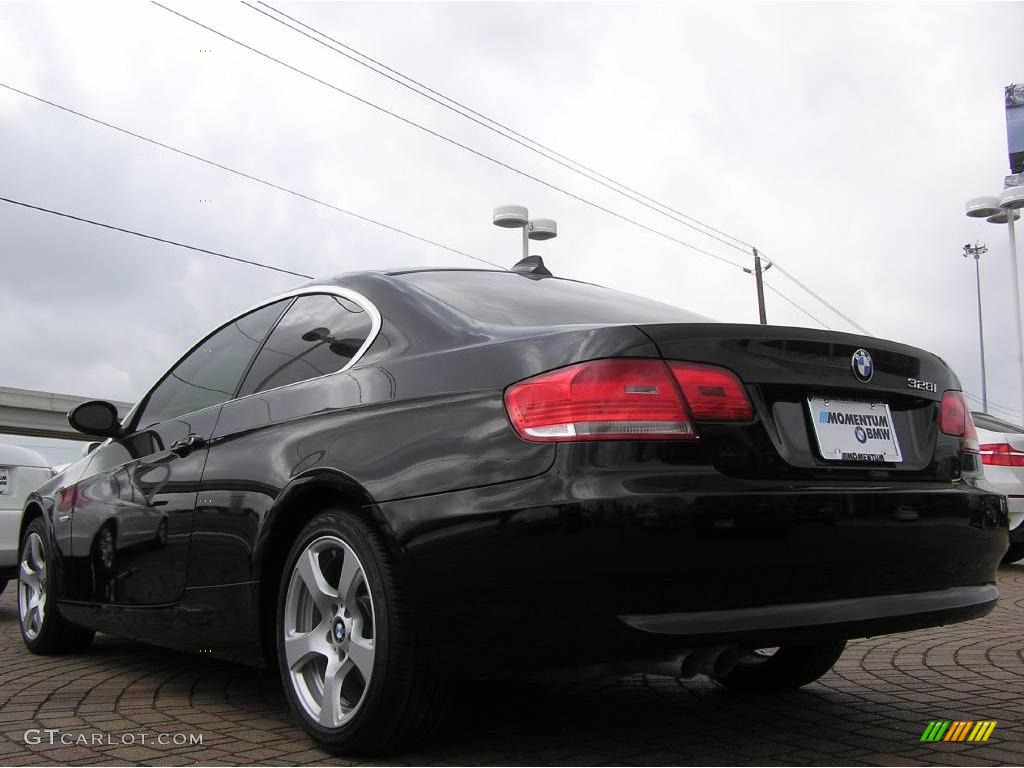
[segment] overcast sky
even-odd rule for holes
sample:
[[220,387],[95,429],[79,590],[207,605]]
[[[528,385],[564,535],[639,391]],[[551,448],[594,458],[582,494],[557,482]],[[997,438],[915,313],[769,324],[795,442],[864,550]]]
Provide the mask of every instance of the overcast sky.
[[[972,394],[981,394],[973,266],[960,255],[963,243],[979,239],[991,247],[982,264],[990,400],[1019,409],[1006,228],[964,218],[964,198],[999,191],[1007,168],[1002,86],[1024,79],[1022,4],[815,4],[467,3],[282,3],[278,6],[316,28],[543,143],[688,214],[754,244],[877,336],[922,346],[946,358]],[[559,223],[559,238],[535,246],[555,273],[632,291],[726,321],[757,322],[753,280],[741,271],[643,230],[449,145],[150,4],[0,4],[0,81],[115,124],[489,260],[510,265],[518,257],[518,237],[489,223],[493,205],[518,202]],[[198,337],[236,311],[301,280],[0,203],[2,385],[134,401]],[[408,266],[474,266],[473,261],[195,162],[0,88],[0,195],[313,275]],[[165,0],[167,5],[312,74],[608,208],[731,260],[748,257],[604,189],[436,106],[242,5]],[[854,329],[772,269],[768,281],[834,329]],[[769,291],[766,308],[771,323],[817,326],[815,322]]]

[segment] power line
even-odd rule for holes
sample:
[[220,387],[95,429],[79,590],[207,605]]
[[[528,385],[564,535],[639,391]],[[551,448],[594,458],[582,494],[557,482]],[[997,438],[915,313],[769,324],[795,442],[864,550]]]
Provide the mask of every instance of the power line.
[[[754,245],[686,214],[553,149],[468,106],[381,62],[262,0],[257,0],[260,5],[319,36],[322,40],[268,13],[249,2],[242,0],[243,5],[298,33],[391,81],[493,132],[648,208],[723,244],[747,254]],[[866,335],[872,334],[819,294],[776,263],[780,271],[806,292],[848,323]],[[730,242],[711,233],[715,233],[736,242]],[[796,304],[804,314],[809,314]],[[368,64],[357,56],[372,63]]]
[[598,210],[668,240],[739,269],[743,266],[731,260],[640,222],[520,169],[481,151],[471,147],[364,98],[359,96],[243,42],[162,4],[156,0],[151,0],[152,4],[243,48],[367,106],[456,147]]
[[[242,0],[242,4],[254,11],[306,37],[314,42],[468,120],[612,191],[740,252],[747,253],[753,246],[680,211],[674,209],[565,155],[450,97],[398,71],[336,39],[316,28],[260,0],[259,4],[279,15],[274,16],[246,0]],[[320,38],[310,34],[285,21],[278,16],[300,25]],[[360,60],[359,56],[373,64]]]
[[[441,243],[436,242],[407,231],[340,207],[270,181],[236,169],[152,138],[26,91],[0,81],[0,86],[25,97],[83,119],[175,153],[297,197],[320,205],[402,235],[500,269],[506,269],[495,263]],[[773,291],[802,312],[826,327],[826,325],[802,308],[787,296],[773,287]]]
[[827,324],[805,309],[765,280],[763,280],[764,286],[783,299],[802,313],[816,322],[823,327],[829,330],[833,330]]
[[[427,244],[503,270],[502,266],[453,247],[432,240],[352,211],[348,210],[298,191],[209,159],[149,137],[34,94],[0,81],[0,86],[18,94],[89,121],[178,154],[297,197]],[[776,288],[771,288],[775,293],[823,326],[829,327]],[[244,260],[226,256],[224,257],[240,261]],[[298,273],[290,273],[298,276],[309,277]],[[169,240],[170,244],[181,245]],[[103,226],[107,226],[96,222],[91,222]]]
[[164,238],[109,224],[51,209],[4,197],[0,197],[0,201],[15,205],[97,226],[131,235],[198,252],[298,277],[312,279],[311,275],[304,274],[262,263],[237,257]]
[[[1022,415],[1021,410],[1002,406],[989,400],[987,404],[989,411],[995,410],[1020,420]],[[963,390],[965,396],[979,404],[983,404],[982,398],[970,392]]]
[[[820,296],[780,265],[774,260],[770,261],[781,273],[787,277],[830,309],[841,318],[866,335],[872,335],[869,331],[845,314],[832,304]],[[766,255],[762,253],[762,256]]]
[[[1001,407],[1005,410],[1012,410],[1017,413],[1021,412],[1012,406],[1002,403],[998,402],[994,402],[990,400],[990,404]],[[976,399],[981,399],[971,393],[967,393]]]
[[20,89],[0,81],[0,86],[9,90],[65,112],[167,150],[291,195],[424,243],[501,269],[499,265],[452,247],[346,209],[256,176],[236,169],[116,125]]

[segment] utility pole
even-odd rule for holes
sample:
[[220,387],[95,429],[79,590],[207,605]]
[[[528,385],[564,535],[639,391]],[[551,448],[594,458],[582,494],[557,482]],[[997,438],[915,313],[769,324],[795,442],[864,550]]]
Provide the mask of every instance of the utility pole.
[[765,325],[767,324],[763,285],[761,260],[756,247],[753,247],[754,267],[760,324]]
[[760,256],[756,248],[752,248],[754,260],[754,269],[742,268],[745,273],[755,275],[756,289],[760,324],[767,325],[762,274],[772,267],[772,263],[769,261],[763,270]]
[[980,284],[980,256],[988,251],[987,246],[979,245],[976,240],[975,245],[965,244],[963,248],[963,254],[965,258],[973,257],[975,261],[976,273],[977,296],[981,371],[982,409],[987,413],[987,391],[985,358],[983,324],[982,303]]

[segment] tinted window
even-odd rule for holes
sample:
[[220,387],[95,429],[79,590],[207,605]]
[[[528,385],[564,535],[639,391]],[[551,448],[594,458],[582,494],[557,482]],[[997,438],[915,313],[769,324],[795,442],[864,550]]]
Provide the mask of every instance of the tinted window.
[[349,362],[368,337],[372,326],[371,318],[360,305],[337,295],[319,294],[299,297],[277,325],[257,357],[240,391],[240,395],[263,391],[338,371]]
[[151,393],[137,423],[139,429],[223,402],[232,397],[245,370],[255,352],[283,310],[291,300],[287,299],[249,313],[216,332],[202,342],[169,373]]
[[536,279],[516,273],[479,271],[434,271],[402,274],[403,279],[463,314],[482,323],[515,326],[543,326],[614,323],[694,322],[710,322],[707,318],[680,308],[590,284],[552,278]]

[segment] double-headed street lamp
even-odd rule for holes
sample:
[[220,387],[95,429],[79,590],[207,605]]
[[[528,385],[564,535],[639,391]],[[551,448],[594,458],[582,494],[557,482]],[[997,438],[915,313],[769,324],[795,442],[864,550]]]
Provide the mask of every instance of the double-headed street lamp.
[[982,410],[987,412],[987,389],[982,307],[982,299],[980,285],[980,256],[988,251],[987,246],[976,243],[972,246],[968,243],[963,246],[963,254],[965,258],[973,257],[975,261],[979,328],[979,336],[981,367],[982,401]]
[[528,210],[525,206],[510,205],[496,207],[493,212],[493,223],[497,226],[504,228],[522,228],[522,259],[529,258],[529,240],[543,241],[555,238],[557,234],[557,224],[555,220],[549,219],[538,219],[530,220]]
[[1024,180],[1018,176],[1009,178],[1015,185],[1006,187],[1000,195],[972,198],[966,202],[966,216],[974,218],[985,218],[989,223],[1008,224],[1009,250],[1014,298],[1015,326],[1017,343],[1016,358],[1016,366],[1020,389],[1020,410],[1024,415],[1024,326],[1022,322],[1021,296],[1024,292],[1021,287],[1015,236],[1015,221],[1020,218],[1020,209],[1024,207],[1024,185],[1019,183]]

